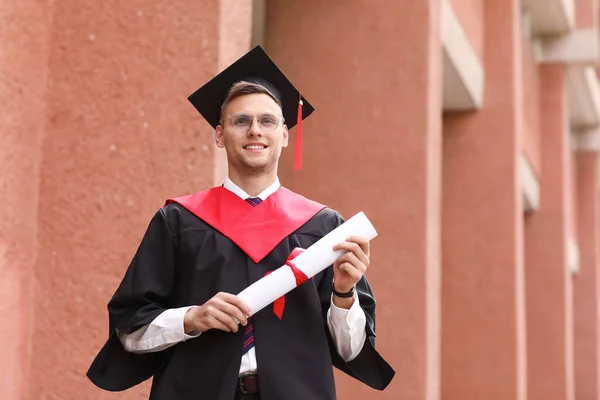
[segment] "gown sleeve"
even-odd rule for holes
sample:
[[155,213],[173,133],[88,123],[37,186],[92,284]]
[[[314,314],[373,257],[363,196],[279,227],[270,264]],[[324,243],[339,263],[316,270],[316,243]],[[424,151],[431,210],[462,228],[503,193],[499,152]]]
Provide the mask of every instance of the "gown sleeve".
[[[365,275],[356,285],[359,303],[365,314],[367,338],[360,353],[351,361],[345,362],[337,351],[327,325],[325,330],[327,335],[333,365],[340,370],[356,379],[377,390],[384,390],[392,380],[395,374],[393,369],[376,350],[375,343],[375,325],[376,303],[374,295],[366,277]],[[324,321],[326,325],[327,312],[331,304],[333,273],[333,265],[322,272],[317,286],[321,303]],[[337,213],[337,219],[332,229],[342,224],[344,219]]]
[[151,221],[140,245],[120,285],[108,304],[109,320],[109,338],[94,360],[87,373],[88,378],[97,386],[105,390],[116,391],[126,390],[150,378],[168,361],[172,348],[159,352],[144,354],[135,354],[126,351],[118,337],[117,330],[121,333],[129,334],[153,321],[160,314],[172,305],[175,281],[175,261],[174,240],[162,208],[155,215]]

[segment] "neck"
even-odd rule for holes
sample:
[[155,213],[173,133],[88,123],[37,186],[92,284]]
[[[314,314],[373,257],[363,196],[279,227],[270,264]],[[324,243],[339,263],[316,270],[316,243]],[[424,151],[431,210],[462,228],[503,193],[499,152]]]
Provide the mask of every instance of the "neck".
[[241,174],[230,167],[228,176],[230,180],[242,189],[249,195],[253,197],[257,196],[272,184],[274,183],[277,178],[277,169],[275,168],[272,172],[250,175]]

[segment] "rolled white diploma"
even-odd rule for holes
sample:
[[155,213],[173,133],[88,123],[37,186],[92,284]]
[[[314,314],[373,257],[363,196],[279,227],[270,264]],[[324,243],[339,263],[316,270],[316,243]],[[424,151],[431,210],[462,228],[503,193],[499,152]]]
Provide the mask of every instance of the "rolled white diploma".
[[[329,233],[293,259],[293,264],[310,279],[334,263],[345,251],[341,250],[334,251],[333,247],[337,244],[344,241],[351,236],[362,236],[371,240],[377,236],[377,232],[364,213],[360,212]],[[251,285],[237,295],[248,304],[254,314],[292,290],[296,287],[296,279],[289,266],[284,265]]]

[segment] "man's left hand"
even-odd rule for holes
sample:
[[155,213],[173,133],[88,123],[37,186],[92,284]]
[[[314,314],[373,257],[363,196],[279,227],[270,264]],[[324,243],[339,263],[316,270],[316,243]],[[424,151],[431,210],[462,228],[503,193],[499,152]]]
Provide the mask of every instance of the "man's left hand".
[[339,292],[345,293],[350,291],[362,277],[368,268],[370,261],[370,241],[364,237],[352,236],[345,241],[334,246],[333,250],[343,250],[347,251],[334,262],[334,289]]

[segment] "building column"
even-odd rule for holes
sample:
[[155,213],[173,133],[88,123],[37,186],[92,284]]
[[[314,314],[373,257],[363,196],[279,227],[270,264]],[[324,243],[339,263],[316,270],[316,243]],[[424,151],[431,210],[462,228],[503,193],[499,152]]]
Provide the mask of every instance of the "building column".
[[36,0],[10,1],[0,0],[0,25],[2,29],[0,36],[0,102],[2,106],[0,113],[0,194],[2,201],[0,216],[0,327],[1,356],[0,361],[0,398],[4,400],[20,400],[26,398],[30,382],[32,315],[34,304],[34,265],[38,256],[38,186],[40,173],[41,151],[44,127],[45,101],[48,71],[47,67],[50,15],[48,2]]
[[[217,73],[225,69],[257,44],[262,44],[255,31],[260,31],[263,23],[260,19],[264,6],[264,0],[241,1],[235,0],[219,0],[218,53]],[[214,140],[211,146],[214,160],[213,186],[222,185],[228,173],[227,158],[225,149],[218,148]]]
[[[164,0],[140,3],[110,0],[83,5],[79,0],[52,2],[53,19],[49,58],[45,61],[49,72],[46,127],[40,182],[40,254],[36,267],[37,288],[35,310],[32,375],[29,385],[30,398],[111,398],[111,394],[94,387],[84,374],[107,337],[107,304],[118,285],[152,216],[168,198],[209,188],[215,179],[214,132],[186,99],[190,94],[220,71],[226,62],[246,52],[250,44],[251,4],[234,4],[230,1]],[[147,397],[149,381],[121,395],[126,399]],[[36,88],[27,91],[27,101],[36,100]]]
[[317,111],[303,125],[303,172],[292,171],[295,131],[291,132],[291,147],[286,149],[280,167],[283,184],[313,199],[337,209],[347,218],[362,210],[371,219],[379,233],[372,246],[372,264],[367,275],[373,286],[378,303],[377,322],[377,347],[398,373],[386,392],[378,393],[338,373],[337,377],[339,399],[439,399],[439,342],[440,172],[440,119],[442,92],[441,72],[440,2],[406,0],[384,3],[360,1],[340,3],[309,1],[268,1],[266,49]]
[[599,195],[598,156],[596,152],[583,151],[576,153],[577,177],[576,187],[577,221],[580,269],[574,280],[574,318],[575,352],[575,399],[580,400],[597,400],[600,394],[599,389],[600,380],[599,357],[600,348],[598,344],[600,337],[598,304],[600,300],[599,291],[600,275],[598,271],[600,259],[598,246],[600,242],[598,193]]
[[486,1],[484,13],[484,53],[482,62],[485,73],[483,105],[477,112],[468,114],[445,114],[444,119],[443,156],[442,264],[442,399],[447,400],[480,399],[493,400],[526,399],[526,356],[523,239],[523,209],[519,178],[519,166],[523,117],[522,112],[520,2],[515,0]]
[[569,246],[575,245],[569,233],[571,178],[571,157],[565,76],[565,66],[561,64],[547,64],[539,67],[541,134],[540,205],[538,210],[526,217],[525,251],[526,257],[526,281],[528,368],[528,382],[529,400],[544,399],[573,400],[573,374],[572,280],[569,259]]

